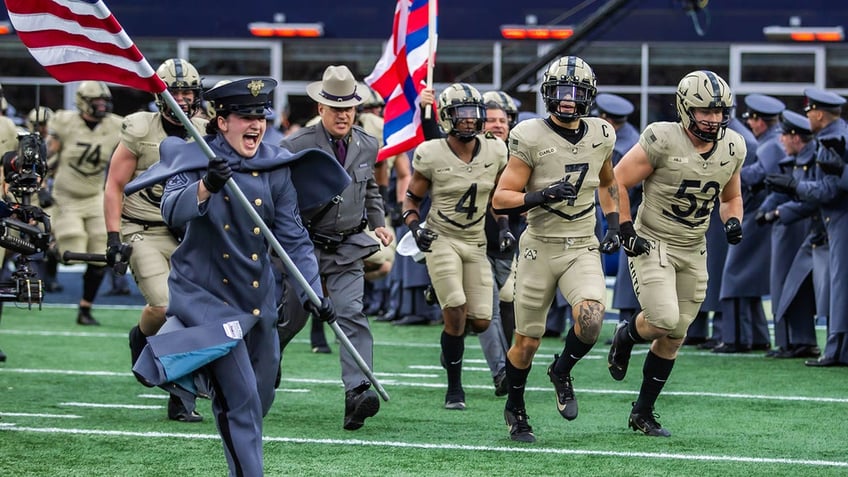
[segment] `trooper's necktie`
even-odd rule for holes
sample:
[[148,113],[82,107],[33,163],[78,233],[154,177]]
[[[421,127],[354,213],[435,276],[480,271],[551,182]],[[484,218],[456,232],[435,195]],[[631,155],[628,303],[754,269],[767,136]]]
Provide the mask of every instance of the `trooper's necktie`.
[[335,152],[337,159],[342,166],[344,166],[346,158],[346,145],[343,137],[340,139],[335,139],[334,144]]

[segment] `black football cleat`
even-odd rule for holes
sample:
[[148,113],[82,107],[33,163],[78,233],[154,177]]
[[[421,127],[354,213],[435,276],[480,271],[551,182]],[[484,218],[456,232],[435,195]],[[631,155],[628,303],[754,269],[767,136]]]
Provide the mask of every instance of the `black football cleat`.
[[100,324],[91,314],[90,309],[84,309],[80,308],[78,312],[77,321],[76,319],[77,324],[85,326],[99,326]]
[[671,433],[666,429],[662,427],[660,423],[655,419],[660,417],[651,410],[647,413],[638,413],[634,411],[631,412],[629,418],[629,427],[636,431],[640,431],[649,436],[662,437],[670,437]]
[[498,373],[493,379],[495,391],[494,392],[495,396],[499,397],[504,396],[508,394],[508,381],[506,378],[506,369],[501,369]]
[[625,336],[627,333],[628,321],[622,321],[616,327],[611,347],[608,356],[608,369],[613,379],[620,381],[625,378],[634,342],[625,343]]
[[557,404],[557,408],[561,416],[567,420],[573,420],[577,418],[578,414],[578,405],[576,399],[572,382],[573,378],[569,375],[562,377],[558,376],[554,371],[554,367],[560,356],[554,355],[554,362],[547,368],[547,373],[555,389]]
[[357,430],[363,426],[365,419],[376,415],[380,407],[380,402],[378,396],[373,390],[369,389],[371,385],[369,382],[363,382],[361,385],[345,392],[345,413],[343,427],[346,430]]
[[519,442],[532,443],[536,441],[532,428],[529,424],[528,420],[529,418],[524,409],[511,410],[505,407],[504,413],[504,417],[509,430],[511,440]]
[[456,390],[448,390],[446,394],[444,408],[450,410],[465,410],[466,408],[464,389],[460,389]]

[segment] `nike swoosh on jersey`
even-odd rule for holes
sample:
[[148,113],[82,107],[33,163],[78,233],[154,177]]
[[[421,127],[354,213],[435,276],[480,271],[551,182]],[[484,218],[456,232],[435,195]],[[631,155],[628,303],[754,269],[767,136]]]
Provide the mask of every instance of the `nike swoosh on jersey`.
[[602,145],[604,143],[599,143],[595,144],[592,144],[592,148],[596,148]]
[[730,161],[724,161],[726,162],[721,162],[720,165],[722,167],[728,164],[729,164]]
[[487,168],[493,165],[493,163],[487,163],[489,164],[484,164],[484,168]]

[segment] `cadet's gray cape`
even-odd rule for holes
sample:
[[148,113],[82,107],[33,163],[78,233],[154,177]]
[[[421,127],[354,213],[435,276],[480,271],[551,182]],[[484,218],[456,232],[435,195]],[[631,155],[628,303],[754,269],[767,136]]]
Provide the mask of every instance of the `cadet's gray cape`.
[[[222,323],[211,323],[207,325],[187,328],[175,317],[171,316],[157,335],[148,338],[148,342],[132,371],[148,385],[163,387],[171,392],[175,392],[175,387],[196,394],[206,394],[208,389],[191,373],[226,353],[243,337],[238,333],[228,333]],[[279,167],[290,167],[292,180],[297,190],[298,205],[301,210],[308,210],[323,205],[342,192],[350,184],[350,177],[334,157],[318,149],[308,149],[294,154],[278,147],[279,151],[261,151],[252,159],[244,160],[234,167],[243,170],[267,170]],[[125,194],[128,195],[155,184],[166,182],[170,177],[183,172],[207,168],[208,162],[197,143],[188,143],[178,138],[167,138],[160,146],[160,161],[125,186]],[[228,321],[240,321],[240,329],[249,330],[257,318],[245,314],[231,317]],[[262,142],[259,148],[278,148]]]

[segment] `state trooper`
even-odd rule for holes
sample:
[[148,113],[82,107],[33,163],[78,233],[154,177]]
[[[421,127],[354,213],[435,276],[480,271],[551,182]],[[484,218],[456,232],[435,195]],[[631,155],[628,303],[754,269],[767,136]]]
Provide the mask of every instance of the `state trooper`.
[[[814,256],[824,257],[820,263],[826,264],[828,253],[826,232],[817,207],[810,202],[800,202],[783,193],[771,192],[761,206],[754,220],[761,223],[772,223],[770,285],[774,326],[775,348],[766,353],[766,357],[781,358],[816,358],[820,356],[815,329],[815,318],[818,299],[822,296],[827,297],[827,267],[814,267]],[[804,116],[786,109],[781,116],[781,141],[788,156],[780,162],[782,173],[793,177],[799,181],[816,179],[815,152],[816,146],[808,119]],[[827,308],[825,300],[823,309]]]
[[[721,291],[722,327],[722,344],[712,349],[713,353],[733,353],[753,350],[769,350],[770,338],[767,321],[762,302],[762,296],[769,294],[768,281],[759,279],[768,270],[770,251],[770,226],[750,220],[743,222],[742,234],[747,239],[738,246],[729,248],[724,266]],[[764,181],[767,174],[779,172],[778,162],[786,155],[779,141],[780,135],[779,115],[785,108],[784,103],[776,98],[759,94],[750,94],[744,98],[747,111],[742,115],[758,140],[755,162],[744,164],[741,172],[744,212],[750,216],[755,215],[766,195]]]
[[[362,103],[365,92],[360,90],[353,75],[347,67],[330,65],[325,69],[322,80],[307,85],[307,95],[318,103],[319,123],[298,130],[280,144],[293,152],[316,148],[335,155],[353,181],[340,195],[340,200],[332,201],[316,209],[303,211],[302,219],[313,242],[323,285],[336,305],[339,326],[368,366],[373,370],[373,338],[368,320],[363,311],[364,259],[378,251],[381,243],[385,246],[393,242],[393,235],[385,226],[383,203],[374,174],[378,145],[377,140],[354,123],[356,106]],[[367,378],[348,351],[343,348],[339,352],[345,396],[344,430],[356,430],[379,411],[379,399]],[[304,326],[308,316],[293,298],[294,288],[287,282],[285,293],[285,316],[278,325],[282,350]],[[374,232],[381,242],[374,240],[365,233],[366,226]]]
[[848,279],[848,223],[845,219],[848,214],[848,191],[840,187],[841,173],[831,168],[835,156],[845,156],[848,125],[840,116],[846,99],[829,91],[816,88],[806,88],[804,92],[806,105],[805,110],[811,128],[819,144],[816,153],[818,168],[815,180],[798,182],[794,177],[778,175],[768,177],[767,182],[774,190],[787,193],[819,206],[827,232],[829,247],[828,265],[830,282],[829,287],[836,292],[830,293],[828,317],[828,331],[824,354],[817,360],[809,360],[804,363],[812,367],[848,366],[848,294],[839,291],[844,290]]

